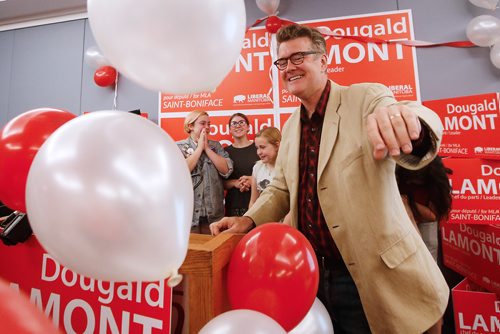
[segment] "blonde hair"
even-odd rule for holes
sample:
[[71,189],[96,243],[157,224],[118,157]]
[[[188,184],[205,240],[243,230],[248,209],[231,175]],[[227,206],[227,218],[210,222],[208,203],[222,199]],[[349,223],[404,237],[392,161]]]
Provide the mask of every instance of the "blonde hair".
[[279,144],[281,141],[281,134],[279,130],[275,127],[267,127],[263,129],[262,129],[256,134],[256,138],[261,137],[265,138],[269,143],[275,146],[279,146]]
[[190,134],[191,130],[189,129],[189,125],[192,124],[194,124],[199,117],[204,116],[209,116],[207,112],[198,110],[194,111],[193,111],[187,115],[184,121],[184,131],[188,134]]

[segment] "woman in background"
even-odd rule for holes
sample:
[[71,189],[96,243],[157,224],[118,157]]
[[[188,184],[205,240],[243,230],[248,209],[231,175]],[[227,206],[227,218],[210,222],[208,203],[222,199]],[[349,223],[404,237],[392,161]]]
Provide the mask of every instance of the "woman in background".
[[446,219],[451,209],[451,204],[452,200],[450,183],[447,175],[453,172],[444,166],[441,159],[438,155],[434,160],[425,167],[420,170],[407,170],[397,165],[396,172],[397,181],[400,193],[411,212],[415,222],[429,250],[437,262],[438,238],[438,226],[440,221]]
[[224,195],[223,182],[223,178],[227,178],[232,172],[233,168],[233,164],[227,153],[217,141],[209,140],[210,124],[209,115],[203,111],[193,111],[185,117],[184,125],[184,129],[188,136],[185,140],[177,142],[177,145],[182,152],[185,158],[192,177],[194,193],[194,208],[191,232],[207,234],[210,234],[209,223],[220,220],[224,215],[224,206],[223,201]]
[[[439,222],[445,220],[448,216],[451,209],[452,197],[448,174],[452,174],[452,171],[444,166],[441,157],[437,156],[434,160],[425,167],[419,170],[411,170],[405,169],[399,166],[396,167],[396,176],[400,193],[402,197],[410,217],[418,229],[428,249],[436,261],[438,261],[439,237]],[[442,323],[444,322],[440,320],[426,332],[430,334],[440,334],[442,331]]]
[[227,190],[225,200],[225,216],[242,216],[248,210],[251,193],[252,181],[252,170],[255,162],[259,160],[256,148],[252,141],[248,139],[249,123],[247,116],[241,113],[234,113],[229,120],[229,129],[233,139],[233,144],[225,148],[226,151],[233,162],[233,171],[227,180],[224,181],[224,188]]

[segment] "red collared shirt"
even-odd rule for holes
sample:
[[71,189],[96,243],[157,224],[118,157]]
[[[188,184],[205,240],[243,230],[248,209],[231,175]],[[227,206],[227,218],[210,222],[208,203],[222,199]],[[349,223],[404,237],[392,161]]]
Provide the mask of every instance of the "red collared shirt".
[[339,251],[330,233],[320,206],[317,191],[317,170],[322,129],[325,112],[332,84],[328,81],[313,114],[309,120],[307,112],[303,104],[301,107],[301,136],[299,158],[299,183],[298,206],[299,228],[312,245],[317,255],[333,258],[340,260],[341,258]]

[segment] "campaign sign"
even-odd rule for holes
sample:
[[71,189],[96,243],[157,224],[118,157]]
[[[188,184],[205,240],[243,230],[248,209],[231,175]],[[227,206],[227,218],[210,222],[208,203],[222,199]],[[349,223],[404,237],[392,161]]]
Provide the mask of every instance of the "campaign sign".
[[472,224],[500,224],[500,161],[495,160],[471,159],[449,158],[443,160],[444,164],[452,170],[453,174],[449,176],[453,195],[452,208],[449,217],[449,223]]
[[500,301],[496,294],[488,292],[471,282],[466,278],[452,289],[452,296],[455,322],[456,334],[473,334],[500,333]]
[[101,334],[114,333],[128,334],[137,333],[170,333],[171,305],[171,290],[164,281],[152,282],[121,283],[97,280],[85,277],[70,270],[61,265],[42,248],[33,235],[26,242],[11,246],[0,245],[0,276],[10,283],[11,288],[24,291],[30,298],[31,302],[41,309],[61,330],[67,333],[97,333]]
[[[365,42],[348,38],[336,37],[326,35],[327,71],[329,78],[341,85],[349,85],[361,82],[376,82],[384,84],[390,88],[398,100],[418,100],[419,98],[415,51],[411,48],[398,44]],[[330,35],[341,36],[356,36],[386,40],[413,40],[413,25],[410,11],[396,11],[393,12],[370,14],[299,22],[306,25],[318,28]],[[279,100],[281,108],[295,106],[301,103],[284,88],[280,82],[279,90],[280,96]]]
[[291,113],[285,113],[283,112],[279,114],[280,116],[280,122],[282,128],[291,116],[293,114]]
[[[231,136],[228,122],[229,122],[230,115],[220,116],[216,113],[210,112],[210,130],[209,139],[212,140],[219,141],[224,146],[229,146],[232,142],[232,136]],[[176,117],[172,118],[168,117],[160,119],[160,126],[176,141],[184,139],[188,137],[188,135],[184,130],[184,118],[178,118]],[[249,137],[252,141],[255,136],[262,128],[267,127],[274,126],[274,114],[260,114],[250,115],[246,114],[250,122]]]
[[486,289],[500,294],[500,225],[476,225],[454,224],[445,223],[441,225],[443,261],[446,266],[460,274],[467,277],[472,281]]
[[424,101],[423,104],[437,113],[443,122],[444,127],[443,138],[439,153],[441,156],[458,157],[473,157],[493,159],[500,159],[500,137],[498,133],[500,122],[499,93],[485,94],[428,101]]
[[[213,92],[194,93],[182,95],[160,94],[160,112],[181,112],[197,110],[215,111],[222,110],[261,109],[273,108],[272,96],[272,79],[270,75],[271,61],[271,36],[262,26],[248,30],[243,41],[241,52],[233,68]],[[205,61],[200,58],[200,62]],[[206,64],[208,68],[211,64]]]
[[[416,53],[413,47],[408,47],[401,44],[384,42],[391,40],[413,40],[413,28],[411,10],[394,11],[300,22],[323,30],[327,44],[328,77],[343,86],[361,82],[378,82],[386,85],[399,100],[419,100],[418,74],[416,63]],[[232,69],[214,91],[206,92],[197,92],[181,95],[173,95],[166,92],[159,94],[159,120],[161,124],[165,123],[164,119],[171,117],[184,117],[187,112],[198,110],[208,111],[212,114],[227,115],[238,111],[245,114],[274,113],[277,127],[281,129],[280,113],[290,114],[300,104],[300,100],[285,89],[280,82],[280,72],[272,63],[275,59],[276,48],[275,35],[268,32],[262,26],[249,29],[244,38],[241,52]],[[337,37],[339,36],[358,36],[366,40]],[[377,38],[381,43],[370,42],[365,38]]]

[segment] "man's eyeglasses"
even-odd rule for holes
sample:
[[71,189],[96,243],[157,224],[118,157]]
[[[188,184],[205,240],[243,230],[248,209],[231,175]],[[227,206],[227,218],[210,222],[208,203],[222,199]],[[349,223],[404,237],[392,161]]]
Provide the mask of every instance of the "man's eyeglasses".
[[232,121],[230,124],[231,127],[243,126],[246,125],[246,121],[245,120],[242,120],[238,121]]
[[286,69],[288,65],[288,63],[289,59],[291,63],[295,65],[299,65],[303,63],[305,56],[315,54],[319,54],[322,52],[316,51],[306,51],[304,52],[297,52],[290,55],[289,57],[285,58],[281,58],[275,61],[274,64],[281,71],[285,70]]

